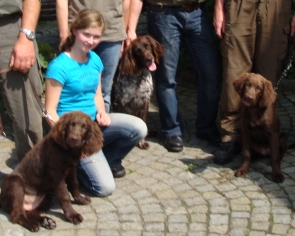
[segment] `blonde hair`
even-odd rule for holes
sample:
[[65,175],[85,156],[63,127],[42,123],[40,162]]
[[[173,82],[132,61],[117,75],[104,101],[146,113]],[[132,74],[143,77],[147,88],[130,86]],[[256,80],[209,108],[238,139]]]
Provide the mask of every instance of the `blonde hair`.
[[93,28],[97,28],[102,27],[102,32],[104,32],[105,28],[105,24],[102,15],[97,10],[91,9],[85,9],[81,11],[75,16],[75,17],[71,25],[70,26],[70,31],[68,36],[65,41],[60,48],[62,52],[67,51],[69,51],[74,44],[75,40],[75,36],[73,33],[73,29],[79,30],[84,29]]

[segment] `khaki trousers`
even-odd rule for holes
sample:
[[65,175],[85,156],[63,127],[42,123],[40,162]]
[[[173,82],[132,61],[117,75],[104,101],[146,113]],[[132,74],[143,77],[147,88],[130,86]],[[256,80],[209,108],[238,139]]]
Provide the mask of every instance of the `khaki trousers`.
[[249,72],[259,73],[272,82],[274,85],[282,72],[288,49],[288,37],[290,33],[290,26],[291,0],[225,0],[226,24],[225,34],[222,41],[221,46],[223,61],[223,82],[220,105],[220,112],[222,141],[225,142],[237,140],[239,127],[239,106],[240,100],[232,85],[233,81],[244,73]]
[[[8,71],[10,72],[0,74],[0,89],[4,102],[5,107],[12,121],[13,126],[16,150],[18,160],[22,159],[27,151],[29,151],[34,144],[43,137],[42,120],[42,115],[41,110],[34,95],[28,77],[31,80],[41,97],[42,91],[42,76],[39,64],[36,60],[35,65],[30,69],[29,73],[25,74],[15,71]],[[1,52],[0,57],[0,70],[9,67],[9,62],[12,50],[19,34],[21,18],[21,14],[13,14],[13,15],[2,17],[0,19],[0,48]],[[38,56],[37,43],[35,41],[35,51]]]

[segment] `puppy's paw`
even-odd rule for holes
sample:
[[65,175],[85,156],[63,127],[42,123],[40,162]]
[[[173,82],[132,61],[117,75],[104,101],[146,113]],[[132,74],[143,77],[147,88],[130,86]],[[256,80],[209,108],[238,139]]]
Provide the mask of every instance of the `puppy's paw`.
[[30,231],[32,232],[36,232],[39,231],[40,227],[40,223],[36,221],[31,220],[27,220],[24,222],[18,222],[18,223],[26,228]]
[[41,225],[40,222],[39,222],[35,220],[29,219],[25,216],[23,214],[19,214],[18,218],[16,219],[15,219],[13,214],[16,214],[16,212],[12,212],[11,215],[11,221],[14,223],[19,223],[17,224],[21,225],[27,229],[32,232],[36,232],[39,231]]
[[43,222],[42,220],[41,225],[41,226],[47,229],[52,229],[56,228],[56,222],[52,219],[48,217],[42,217]]
[[91,199],[89,197],[80,195],[81,196],[74,197],[74,200],[76,204],[81,205],[87,205],[91,203]]
[[282,183],[284,180],[285,179],[283,174],[281,173],[283,172],[273,172],[272,174],[272,178],[274,182],[278,183]]
[[141,150],[142,149],[146,150],[149,149],[150,146],[149,143],[144,140],[142,140],[138,143],[138,146]]
[[246,176],[246,175],[248,171],[248,170],[244,168],[242,168],[238,169],[235,173],[235,176],[238,177],[242,176]]
[[68,219],[71,223],[75,224],[75,225],[80,223],[84,220],[81,214],[80,214],[76,212],[76,213],[71,214],[68,218]]

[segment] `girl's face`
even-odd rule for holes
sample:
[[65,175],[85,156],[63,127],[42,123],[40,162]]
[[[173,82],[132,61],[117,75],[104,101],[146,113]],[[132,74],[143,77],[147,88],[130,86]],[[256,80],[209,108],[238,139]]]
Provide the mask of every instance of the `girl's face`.
[[100,41],[100,38],[102,34],[102,28],[88,28],[86,29],[81,29],[79,30],[73,29],[73,33],[75,36],[75,41],[74,46],[78,47],[79,48],[83,51],[87,53],[98,45]]

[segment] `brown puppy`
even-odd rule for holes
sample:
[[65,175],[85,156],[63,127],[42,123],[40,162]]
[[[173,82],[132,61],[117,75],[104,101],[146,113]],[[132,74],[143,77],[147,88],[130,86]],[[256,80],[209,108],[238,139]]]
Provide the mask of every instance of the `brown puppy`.
[[76,173],[76,166],[79,162],[82,153],[88,155],[99,151],[102,147],[103,140],[101,131],[98,126],[93,122],[89,116],[81,112],[73,112],[63,115],[46,136],[31,149],[17,166],[12,173],[5,177],[2,185],[0,199],[1,207],[10,214],[12,223],[18,223],[29,230],[34,232],[38,231],[40,226],[50,229],[56,228],[55,222],[50,218],[39,214],[46,211],[50,208],[50,194],[55,193],[60,205],[64,212],[66,219],[74,224],[78,224],[83,221],[83,217],[72,208],[69,192],[70,192],[76,203],[84,205],[91,203],[90,198],[82,196],[78,189],[78,183]]
[[[119,112],[133,115],[139,117],[145,122],[148,114],[149,104],[153,89],[153,83],[152,76],[150,72],[156,70],[156,64],[159,63],[159,59],[163,56],[162,46],[154,39],[150,36],[146,35],[144,36],[140,36],[133,40],[129,46],[127,47],[122,56],[119,67],[119,76],[114,80],[113,89],[113,99],[112,108],[114,112]],[[144,149],[149,149],[149,144],[143,139],[138,144],[139,148]]]
[[242,147],[243,163],[241,167],[236,171],[235,176],[240,176],[245,175],[248,171],[251,159],[256,155],[267,155],[271,157],[272,177],[274,182],[282,182],[284,179],[280,166],[281,160],[288,147],[288,140],[286,134],[280,131],[280,122],[275,108],[276,94],[272,87],[272,83],[260,75],[252,73],[246,73],[233,82],[233,86],[241,98],[241,137]]

